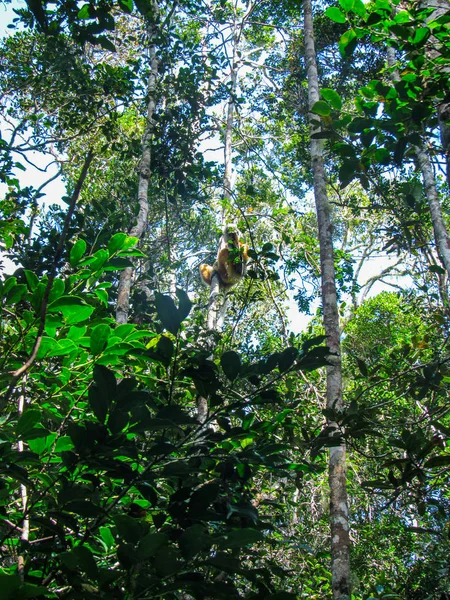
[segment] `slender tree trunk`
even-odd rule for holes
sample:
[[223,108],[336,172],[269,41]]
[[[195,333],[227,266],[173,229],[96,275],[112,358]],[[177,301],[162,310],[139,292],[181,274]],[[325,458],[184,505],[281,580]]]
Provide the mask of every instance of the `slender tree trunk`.
[[[149,206],[148,201],[148,194],[150,174],[151,154],[151,143],[153,132],[153,117],[156,106],[156,95],[159,61],[157,54],[156,40],[159,31],[158,26],[159,6],[154,0],[152,20],[148,27],[150,70],[148,84],[147,122],[142,142],[142,153],[139,170],[138,197],[139,211],[135,225],[131,229],[129,234],[140,239],[147,226]],[[133,267],[128,267],[121,272],[119,281],[116,311],[116,323],[122,324],[127,322],[130,304],[130,295],[133,272]]]
[[[421,146],[414,145],[413,147],[417,160],[417,164],[422,174],[425,194],[428,202],[436,247],[439,257],[449,277],[450,275],[450,239],[444,219],[439,197],[437,190],[437,185],[432,163],[426,150]],[[391,47],[387,47],[387,56],[388,64],[391,69],[391,79],[395,82],[399,82],[401,78],[396,68],[396,62],[395,50]]]
[[[310,131],[311,137],[310,146],[319,237],[322,280],[322,297],[324,325],[328,345],[332,354],[330,358],[331,365],[327,367],[327,408],[339,412],[343,408],[339,318],[336,291],[330,203],[327,196],[326,181],[323,157],[323,140],[313,138],[313,134],[320,132],[320,126],[317,122],[318,117],[310,113]],[[332,596],[334,600],[350,600],[349,526],[347,492],[346,487],[346,447],[342,441],[339,445],[330,448],[329,473],[330,499],[331,551]],[[311,0],[303,0],[304,18],[305,53],[308,79],[308,97],[310,110],[320,97],[313,27],[312,8]],[[330,431],[337,431],[337,423],[329,422]]]

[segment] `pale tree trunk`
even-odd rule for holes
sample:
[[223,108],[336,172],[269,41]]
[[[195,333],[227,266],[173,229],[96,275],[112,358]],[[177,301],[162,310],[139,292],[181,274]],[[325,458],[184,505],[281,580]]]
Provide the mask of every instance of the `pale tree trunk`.
[[[157,24],[159,16],[159,7],[156,1],[152,2],[153,9],[152,20],[147,29],[149,45],[150,70],[147,89],[148,99],[146,125],[142,143],[142,152],[139,170],[138,197],[139,211],[135,225],[131,228],[129,235],[140,239],[147,226],[149,206],[148,201],[148,194],[150,174],[151,152],[151,143],[153,132],[153,117],[156,106],[156,96],[159,61],[157,54],[156,41],[159,29]],[[130,305],[130,296],[133,272],[133,267],[128,267],[121,272],[119,281],[116,311],[116,323],[122,324],[127,322]]]
[[[413,149],[417,159],[417,163],[422,175],[424,186],[425,195],[428,202],[436,247],[438,255],[446,271],[448,276],[450,276],[450,239],[444,219],[443,213],[437,189],[437,185],[433,166],[428,153],[422,146],[414,145]],[[391,47],[387,47],[387,56],[388,64],[391,69],[391,79],[395,82],[399,82],[401,78],[396,68],[397,60],[396,62],[395,50]]]
[[[317,115],[309,113],[311,142],[310,140],[311,164],[314,181],[314,190],[319,234],[324,326],[328,345],[332,355],[329,359],[333,364],[327,367],[327,408],[339,412],[343,409],[339,319],[337,302],[332,235],[331,210],[326,188],[326,181],[323,157],[323,141],[312,137],[321,130]],[[346,482],[346,446],[342,442],[338,445],[330,448],[329,471],[330,501],[331,553],[332,594],[333,600],[350,600],[349,524]],[[310,109],[320,97],[313,27],[312,8],[311,0],[303,0],[304,19],[305,56],[308,80],[308,100]],[[338,427],[336,423],[328,422],[330,431],[336,431]]]

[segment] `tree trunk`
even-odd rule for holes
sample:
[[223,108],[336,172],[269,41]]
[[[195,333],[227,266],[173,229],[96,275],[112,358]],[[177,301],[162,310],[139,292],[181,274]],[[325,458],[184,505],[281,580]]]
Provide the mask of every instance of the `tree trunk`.
[[[321,130],[317,115],[310,113],[310,148],[319,236],[322,283],[322,297],[324,324],[327,343],[332,354],[330,358],[331,365],[327,367],[327,408],[337,412],[341,411],[343,406],[339,319],[336,290],[332,235],[331,210],[326,188],[326,181],[323,157],[323,140],[313,138],[313,134],[317,133]],[[330,500],[331,553],[332,595],[334,600],[350,600],[350,585],[349,531],[348,506],[346,484],[346,446],[341,441],[338,445],[330,448],[329,472]],[[308,93],[309,109],[320,99],[313,26],[312,7],[311,0],[303,0],[304,18],[305,53],[308,81]],[[331,432],[336,432],[338,425],[334,422],[328,422]]]
[[[153,132],[153,117],[156,106],[156,92],[159,62],[157,55],[156,41],[159,29],[157,23],[159,15],[159,5],[154,0],[152,19],[147,28],[149,43],[150,70],[148,82],[148,93],[147,120],[142,142],[142,153],[139,170],[138,197],[139,211],[135,225],[131,228],[129,235],[140,239],[147,226],[149,205],[148,200],[148,193],[150,174],[151,152],[151,143]],[[121,272],[119,281],[116,311],[116,323],[121,324],[127,323],[130,305],[130,296],[133,271],[133,267],[128,267]]]

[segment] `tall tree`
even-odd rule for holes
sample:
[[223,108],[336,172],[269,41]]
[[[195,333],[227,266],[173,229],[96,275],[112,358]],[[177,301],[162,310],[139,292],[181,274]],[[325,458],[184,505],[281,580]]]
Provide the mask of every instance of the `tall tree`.
[[[340,332],[336,290],[331,213],[331,208],[327,193],[327,185],[323,154],[324,145],[320,135],[321,127],[314,112],[309,113],[311,165],[314,182],[314,194],[316,207],[320,248],[320,258],[322,285],[322,306],[325,332],[328,346],[331,353],[327,370],[327,408],[330,414],[335,414],[336,418],[329,418],[328,427],[331,442],[329,464],[332,591],[334,600],[349,600],[351,591],[350,584],[350,550],[348,505],[346,485],[346,446],[342,439],[337,420],[343,409]],[[312,5],[311,0],[303,0],[304,18],[305,57],[308,80],[308,99],[310,111],[320,99],[319,84],[314,36]]]
[[[157,40],[161,40],[160,21],[160,11],[157,1],[153,0],[151,4],[151,10],[145,14],[148,22],[147,29],[148,57],[149,61],[149,72],[147,90],[148,99],[146,120],[144,133],[142,141],[142,153],[139,168],[138,197],[139,212],[136,218],[136,223],[129,227],[129,234],[140,239],[146,230],[149,207],[149,182],[151,174],[151,145],[154,126],[153,117],[157,102],[157,92],[158,74],[160,62],[158,57]],[[133,271],[133,267],[126,267],[120,274],[117,296],[116,319],[117,324],[123,324],[127,322],[130,304],[130,294]]]

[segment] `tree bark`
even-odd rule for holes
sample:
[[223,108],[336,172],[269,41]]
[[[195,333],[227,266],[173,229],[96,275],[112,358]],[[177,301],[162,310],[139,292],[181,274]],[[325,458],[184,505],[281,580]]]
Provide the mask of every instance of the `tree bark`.
[[[336,290],[331,215],[331,209],[327,193],[323,154],[323,140],[314,139],[313,135],[321,130],[317,115],[309,113],[311,165],[313,174],[315,199],[318,225],[322,282],[322,298],[324,325],[328,346],[332,354],[329,359],[332,364],[327,367],[327,408],[339,413],[343,408],[342,394],[342,383],[339,318]],[[346,485],[346,445],[340,441],[338,445],[330,448],[329,472],[330,500],[331,553],[332,594],[333,600],[349,600],[351,591],[350,585],[349,530],[348,503]],[[308,92],[309,110],[319,99],[319,86],[314,37],[312,9],[311,0],[303,0],[304,19],[305,56],[308,80]],[[328,425],[332,432],[337,431],[338,424],[329,420]]]
[[[153,117],[157,101],[156,96],[159,62],[157,55],[156,41],[159,30],[157,23],[159,15],[159,6],[154,0],[152,18],[147,27],[149,44],[150,70],[147,89],[148,97],[146,126],[142,141],[142,152],[139,170],[138,197],[139,211],[135,225],[131,228],[129,235],[140,239],[145,231],[147,224],[149,207],[148,198],[148,192],[150,175],[151,153],[151,142],[153,134]],[[128,267],[121,272],[119,281],[116,311],[116,323],[121,324],[126,323],[128,319],[133,271],[133,267]]]

